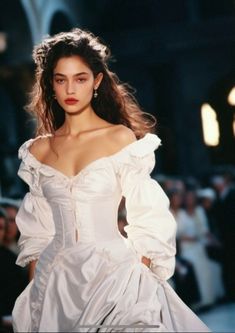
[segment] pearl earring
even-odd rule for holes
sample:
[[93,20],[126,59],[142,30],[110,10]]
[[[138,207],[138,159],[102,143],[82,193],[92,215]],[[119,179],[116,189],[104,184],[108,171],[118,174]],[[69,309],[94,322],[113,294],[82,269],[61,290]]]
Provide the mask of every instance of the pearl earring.
[[97,90],[98,89],[95,89],[94,94],[94,98],[97,98],[98,95]]

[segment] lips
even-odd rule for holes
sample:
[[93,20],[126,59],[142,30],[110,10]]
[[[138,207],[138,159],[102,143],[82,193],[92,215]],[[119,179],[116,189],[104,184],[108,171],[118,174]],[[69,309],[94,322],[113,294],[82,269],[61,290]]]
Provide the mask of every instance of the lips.
[[78,100],[73,98],[69,98],[65,100],[65,103],[68,105],[73,105],[79,102],[78,101]]

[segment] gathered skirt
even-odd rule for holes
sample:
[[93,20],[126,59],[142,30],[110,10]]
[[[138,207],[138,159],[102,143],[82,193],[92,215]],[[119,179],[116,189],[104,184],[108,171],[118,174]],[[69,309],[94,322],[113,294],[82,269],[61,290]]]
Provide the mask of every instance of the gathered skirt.
[[41,254],[36,266],[34,278],[17,299],[13,311],[13,328],[15,332],[209,332],[209,328],[194,314],[178,296],[167,281],[159,280],[155,274],[129,249],[115,257],[105,249],[100,249],[91,244],[79,243],[73,247],[62,250],[56,254],[49,248]]

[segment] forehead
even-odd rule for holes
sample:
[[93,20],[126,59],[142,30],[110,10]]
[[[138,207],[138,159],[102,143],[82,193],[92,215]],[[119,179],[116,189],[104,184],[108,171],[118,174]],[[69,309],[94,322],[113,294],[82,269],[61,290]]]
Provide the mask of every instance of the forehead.
[[73,56],[67,57],[63,57],[58,60],[54,68],[54,75],[55,73],[68,74],[72,74],[76,73],[83,72],[91,73],[91,69],[88,66],[80,56],[75,55]]

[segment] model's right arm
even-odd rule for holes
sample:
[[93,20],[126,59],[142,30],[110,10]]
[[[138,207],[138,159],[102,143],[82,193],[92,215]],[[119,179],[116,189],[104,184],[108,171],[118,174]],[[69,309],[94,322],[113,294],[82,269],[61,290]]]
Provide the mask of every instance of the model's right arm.
[[30,262],[29,265],[29,281],[31,281],[34,277],[35,265],[36,267],[37,260],[34,260]]
[[32,278],[36,261],[39,258],[40,254],[53,238],[55,233],[54,228],[53,220],[51,210],[44,196],[39,196],[30,192],[28,192],[25,196],[16,217],[16,223],[20,232],[20,237],[18,243],[20,250],[16,263],[17,264],[23,267],[32,262],[30,265],[30,277]]
[[[30,279],[32,279],[34,274],[34,270],[37,260],[42,252],[52,239],[55,233],[53,219],[51,209],[46,199],[43,195],[40,182],[40,163],[30,154],[29,149],[32,145],[34,146],[35,141],[42,144],[45,140],[30,139],[23,144],[19,149],[18,156],[22,161],[17,175],[29,186],[29,191],[25,196],[22,202],[16,217],[16,223],[20,232],[20,237],[18,241],[18,244],[20,248],[20,252],[17,259],[16,264],[23,267],[29,264],[29,269]],[[37,148],[40,149],[39,144],[36,144]]]

